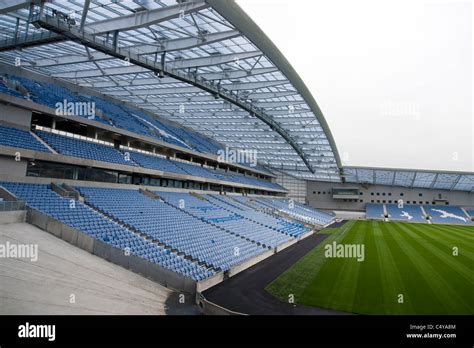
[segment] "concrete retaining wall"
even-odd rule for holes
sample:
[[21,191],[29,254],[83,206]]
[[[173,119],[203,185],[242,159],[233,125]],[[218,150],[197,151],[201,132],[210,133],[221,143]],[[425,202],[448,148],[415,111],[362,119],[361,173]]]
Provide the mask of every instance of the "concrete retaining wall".
[[104,259],[108,261],[121,266],[134,272],[142,275],[158,283],[176,291],[195,295],[197,286],[195,280],[181,275],[155,264],[149,262],[133,255],[126,256],[124,251],[95,239],[82,232],[72,228],[42,213],[32,209],[28,209],[27,218],[28,222],[46,231],[67,242]]

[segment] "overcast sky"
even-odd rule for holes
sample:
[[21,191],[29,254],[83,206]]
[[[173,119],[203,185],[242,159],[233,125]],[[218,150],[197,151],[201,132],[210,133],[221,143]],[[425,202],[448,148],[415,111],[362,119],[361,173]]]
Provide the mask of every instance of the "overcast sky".
[[473,68],[473,8],[472,1],[382,0],[237,0],[239,4],[279,48],[305,82],[321,108],[334,136],[344,165],[463,171],[474,171]]

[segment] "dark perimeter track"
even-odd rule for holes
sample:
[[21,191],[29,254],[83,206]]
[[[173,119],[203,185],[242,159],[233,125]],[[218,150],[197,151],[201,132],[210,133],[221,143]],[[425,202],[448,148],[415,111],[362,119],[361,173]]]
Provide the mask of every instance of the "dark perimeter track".
[[206,299],[223,307],[230,310],[242,313],[254,315],[324,315],[347,314],[347,313],[332,310],[293,304],[281,301],[264,290],[266,286],[324,240],[329,235],[321,234],[314,234],[305,239],[268,258],[244,271],[203,292]]

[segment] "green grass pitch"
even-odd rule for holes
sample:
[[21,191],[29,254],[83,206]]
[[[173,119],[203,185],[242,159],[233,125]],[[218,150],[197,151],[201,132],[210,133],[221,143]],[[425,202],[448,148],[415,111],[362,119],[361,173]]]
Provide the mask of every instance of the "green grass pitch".
[[[283,301],[289,301],[293,295],[294,303],[362,314],[474,314],[474,228],[467,226],[441,225],[429,225],[408,223],[368,221],[350,221],[336,230],[332,228],[324,241],[266,287],[266,290]],[[325,256],[325,245],[334,241],[338,244],[364,244],[365,259],[359,263],[355,257],[331,258]]]

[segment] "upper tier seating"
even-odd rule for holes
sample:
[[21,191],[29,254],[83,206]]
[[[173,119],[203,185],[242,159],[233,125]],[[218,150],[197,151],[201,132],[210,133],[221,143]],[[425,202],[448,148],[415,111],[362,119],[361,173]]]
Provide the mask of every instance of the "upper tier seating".
[[77,139],[70,137],[42,131],[38,131],[37,134],[47,143],[59,153],[63,155],[78,157],[86,159],[108,162],[131,166],[138,166],[131,160],[127,160],[127,157],[122,153],[114,148],[113,147],[84,140]]
[[214,272],[198,265],[159,246],[138,236],[125,227],[111,221],[81,202],[61,197],[50,189],[50,185],[43,185],[16,183],[0,183],[4,187],[18,197],[26,201],[28,206],[45,214],[96,239],[120,249],[127,250],[132,254],[180,274],[197,280],[201,280],[212,276]]
[[28,149],[43,152],[50,152],[50,150],[39,141],[28,131],[18,129],[9,127],[0,126],[0,145]]
[[425,205],[424,208],[427,214],[431,216],[432,223],[457,224],[473,225],[474,222],[471,222],[469,218],[460,207],[456,206],[443,206],[429,205]]
[[427,220],[423,217],[423,213],[419,205],[403,205],[403,207],[399,207],[398,204],[385,204],[389,216],[389,220],[397,221],[420,222],[427,222]]
[[80,187],[80,191],[87,203],[95,207],[120,222],[135,229],[157,241],[166,245],[192,258],[215,268],[226,270],[267,250],[242,238],[227,232],[215,226],[161,201],[147,197],[135,190],[90,188]]
[[384,209],[383,205],[379,204],[373,204],[369,203],[367,204],[366,205],[366,218],[369,219],[384,219]]
[[291,236],[287,233],[283,231],[283,223],[278,229],[268,224],[268,221],[262,220],[251,220],[241,211],[229,206],[225,209],[221,206],[215,203],[216,201],[211,202],[198,198],[186,193],[164,192],[158,192],[156,193],[166,201],[183,210],[205,221],[221,227],[231,232],[250,239],[267,247],[275,248],[279,245],[291,240]]

